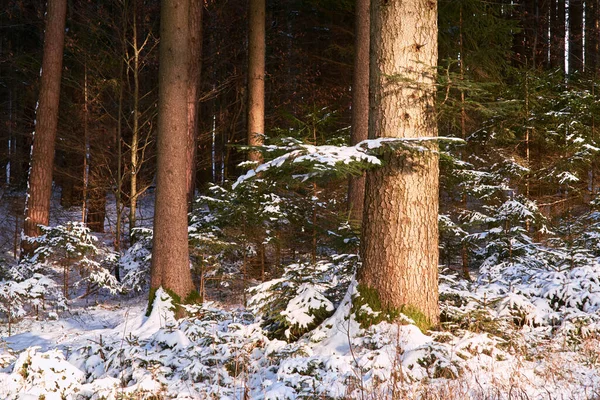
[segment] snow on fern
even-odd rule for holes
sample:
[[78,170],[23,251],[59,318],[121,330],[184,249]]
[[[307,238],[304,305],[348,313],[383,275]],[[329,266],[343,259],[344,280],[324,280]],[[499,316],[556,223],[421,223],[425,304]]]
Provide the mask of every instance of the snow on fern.
[[[281,313],[286,319],[288,323],[291,327],[306,328],[315,323],[315,312],[327,313],[331,313],[334,309],[333,303],[311,285],[307,283],[303,283],[297,290],[298,294],[289,301],[285,310]],[[292,334],[290,328],[285,331],[285,337],[290,338]]]

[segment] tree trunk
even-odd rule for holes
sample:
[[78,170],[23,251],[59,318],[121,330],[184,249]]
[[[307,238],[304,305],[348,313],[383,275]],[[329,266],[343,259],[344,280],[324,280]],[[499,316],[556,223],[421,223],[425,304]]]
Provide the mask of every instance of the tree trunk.
[[565,59],[565,4],[564,0],[550,0],[550,13],[551,17],[550,20],[551,24],[550,29],[550,38],[551,44],[550,63],[553,68],[564,69]]
[[597,68],[599,67],[598,59],[600,50],[599,45],[599,20],[598,16],[599,8],[598,0],[588,1],[585,2],[586,6],[586,10],[585,17],[586,15],[585,40],[585,66],[584,66],[587,76],[594,78],[596,77]]
[[535,36],[533,44],[533,63],[535,67],[542,68],[550,63],[548,55],[549,51],[549,44],[550,38],[548,37],[549,11],[550,11],[549,0],[537,0],[535,3],[534,13],[535,29]]
[[130,159],[131,163],[130,180],[129,215],[129,237],[131,242],[133,242],[133,231],[137,224],[137,214],[138,186],[138,174],[141,168],[139,160],[139,151],[140,129],[139,119],[140,119],[139,103],[140,99],[140,54],[143,48],[138,44],[137,5],[137,1],[133,1],[133,22],[132,26],[133,36],[132,40],[133,44],[133,78],[134,82],[133,103],[133,119],[132,136],[130,150]]
[[162,0],[161,5],[161,25],[157,153],[157,166],[153,250],[151,272],[151,289],[162,287],[174,293],[183,301],[194,291],[189,263],[188,238],[186,169],[187,165],[186,157],[182,157],[186,150],[187,136],[187,106],[189,34],[188,18],[189,0]]
[[89,160],[90,164],[89,169],[88,201],[87,199],[88,209],[86,216],[86,221],[87,225],[92,232],[104,233],[104,224],[106,216],[106,193],[108,185],[108,180],[105,171],[108,167],[105,163],[108,159],[102,151],[106,148],[103,145],[107,135],[105,134],[98,135],[96,131],[96,139],[89,149]]
[[188,124],[187,149],[186,153],[187,159],[187,171],[186,175],[187,183],[187,194],[188,208],[190,208],[194,199],[196,175],[197,138],[198,136],[199,86],[201,74],[202,58],[202,22],[203,2],[192,0],[190,3],[189,24],[190,34],[190,52],[188,98]]
[[[265,126],[264,121],[265,97],[264,99],[265,59],[265,0],[250,0],[249,31],[249,50],[248,73],[248,146],[262,146],[264,142]],[[263,158],[261,153],[257,151],[250,151],[248,160],[262,163]]]
[[[352,121],[351,144],[354,145],[368,138],[369,102],[369,44],[370,34],[369,30],[370,26],[370,0],[357,0],[355,8],[355,36],[353,81],[352,88]],[[350,221],[355,223],[359,226],[362,221],[364,204],[365,180],[364,175],[359,177],[352,177],[349,179],[348,200],[348,209]]]
[[[48,4],[40,93],[33,144],[32,149],[28,191],[25,210],[24,235],[31,237],[37,237],[40,233],[38,225],[49,225],[49,212],[52,188],[52,177],[57,127],[63,55],[65,23],[67,4],[66,0],[50,0]],[[22,247],[26,253],[33,249],[23,240]]]
[[584,30],[583,21],[583,0],[570,0],[569,5],[569,75],[577,72],[581,73],[583,70],[583,34]]
[[[384,307],[394,309],[413,308],[425,317],[431,325],[439,322],[438,289],[438,163],[437,146],[429,145],[430,151],[417,154],[405,152],[389,155],[385,166],[367,174],[365,208],[361,249],[363,263],[358,272],[358,283],[376,291]],[[437,3],[429,0],[416,0],[408,1],[392,0],[372,3],[371,22],[371,67],[370,74],[371,92],[370,101],[371,115],[369,129],[370,137],[397,137],[406,138],[438,136],[434,107],[437,55]]]

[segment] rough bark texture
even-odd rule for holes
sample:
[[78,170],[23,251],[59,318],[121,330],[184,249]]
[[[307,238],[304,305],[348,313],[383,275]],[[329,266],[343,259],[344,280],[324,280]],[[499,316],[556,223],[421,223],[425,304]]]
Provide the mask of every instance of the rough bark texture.
[[[34,138],[32,148],[28,190],[25,213],[24,232],[26,236],[35,237],[41,234],[37,225],[49,225],[49,211],[51,195],[56,133],[57,129],[63,55],[65,24],[67,5],[66,0],[50,0],[48,4],[40,91]],[[22,247],[25,252],[32,251],[24,241]]]
[[199,104],[198,99],[200,83],[202,59],[202,22],[203,2],[196,0],[191,0],[190,5],[189,19],[190,39],[189,82],[187,95],[188,97],[188,130],[186,155],[187,159],[187,171],[186,175],[187,183],[187,193],[188,205],[191,206],[194,198],[196,174],[196,164],[198,125]]
[[[386,167],[367,173],[365,208],[361,250],[364,263],[358,272],[359,283],[376,290],[384,307],[400,309],[404,306],[416,307],[433,325],[439,322],[438,289],[438,159],[436,151],[428,151],[415,154],[402,153],[388,156]],[[371,113],[369,129],[370,137],[411,137],[438,136],[434,110],[435,80],[435,68],[437,61],[437,2],[430,0],[376,0],[371,5],[371,97],[370,101]]]
[[[264,142],[264,125],[265,94],[264,90],[265,82],[265,0],[250,0],[249,27],[249,50],[248,75],[248,146],[261,146]],[[256,151],[250,151],[249,156],[249,160],[262,163],[262,155]]]
[[[368,138],[369,102],[369,58],[370,28],[370,0],[357,0],[355,8],[355,47],[352,91],[352,121],[351,144],[354,145]],[[365,188],[365,175],[358,177],[351,177],[349,180],[348,199],[348,208],[350,221],[360,224],[362,220]]]
[[193,286],[189,264],[187,220],[186,159],[185,155],[187,139],[187,104],[189,33],[188,18],[189,4],[188,0],[162,0],[161,5],[161,24],[158,125],[157,146],[157,166],[153,250],[151,272],[151,288],[155,289],[162,286],[179,296],[182,301],[193,291]]

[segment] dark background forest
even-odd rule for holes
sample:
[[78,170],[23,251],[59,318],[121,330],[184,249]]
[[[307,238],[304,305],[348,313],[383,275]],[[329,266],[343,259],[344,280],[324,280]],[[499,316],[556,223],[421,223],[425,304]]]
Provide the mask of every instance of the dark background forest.
[[[591,210],[597,192],[596,127],[599,43],[598,4],[594,1],[497,1],[454,0],[439,2],[439,79],[437,108],[439,135],[465,139],[466,145],[446,148],[448,157],[442,160],[441,214],[448,215],[454,233],[442,237],[442,264],[462,264],[467,274],[472,246],[455,230],[471,231],[483,206],[498,207],[509,199],[518,199],[526,209],[531,199],[537,201],[536,216],[528,217],[526,230],[540,240],[544,238],[535,224],[543,221],[568,247],[574,239],[574,219]],[[54,179],[63,207],[80,206],[87,210],[81,214],[93,231],[103,231],[108,192],[118,199],[119,213],[135,227],[135,202],[154,181],[159,27],[159,2],[113,1],[73,1],[69,2]],[[265,113],[267,144],[287,135],[312,144],[348,144],[350,131],[354,18],[352,1],[283,1],[266,3],[266,78]],[[198,99],[197,156],[194,182],[201,193],[210,185],[235,180],[245,169],[238,164],[246,159],[247,92],[248,12],[245,1],[206,2],[203,6],[201,55],[195,61],[201,68]],[[37,99],[44,29],[44,2],[29,1],[4,1],[1,8],[0,87],[0,181],[4,201],[14,202],[14,215],[4,217],[18,220],[25,188]],[[322,184],[338,192],[340,203],[344,202],[344,179]],[[116,238],[118,248],[128,243],[129,232]],[[339,221],[319,222],[320,232]],[[339,213],[345,208],[340,204],[328,212]],[[459,240],[461,252],[449,242]],[[309,196],[311,189],[299,194]]]

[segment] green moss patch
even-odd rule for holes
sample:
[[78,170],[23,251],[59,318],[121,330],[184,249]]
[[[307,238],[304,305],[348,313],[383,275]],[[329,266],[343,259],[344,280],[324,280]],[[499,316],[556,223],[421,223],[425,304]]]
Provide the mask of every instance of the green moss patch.
[[[198,304],[202,302],[202,298],[199,293],[195,290],[190,291],[182,303],[180,296],[173,291],[169,289],[163,289],[172,299],[175,306],[175,310],[174,311],[177,318],[183,317],[185,314],[185,310],[179,305],[186,304]],[[157,289],[150,289],[148,307],[145,315],[149,317],[152,311],[153,305],[156,298],[156,293]]]
[[383,307],[377,290],[369,287],[365,285],[359,284],[357,288],[358,294],[355,295],[353,299],[351,311],[355,316],[356,321],[360,324],[360,326],[364,329],[384,321],[391,322],[397,319],[401,312],[397,309],[387,307]]
[[358,294],[354,296],[351,311],[355,316],[356,320],[363,329],[384,321],[389,322],[395,322],[402,320],[402,316],[408,317],[424,333],[433,327],[425,314],[416,307],[409,304],[403,305],[400,309],[387,306],[383,306],[377,290],[366,286],[366,285],[359,284],[357,288]]

